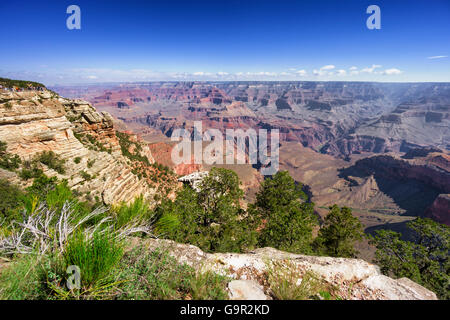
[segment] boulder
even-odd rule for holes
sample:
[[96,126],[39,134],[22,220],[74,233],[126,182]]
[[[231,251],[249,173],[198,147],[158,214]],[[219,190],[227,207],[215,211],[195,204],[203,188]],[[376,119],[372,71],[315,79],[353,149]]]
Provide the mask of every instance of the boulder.
[[228,286],[229,292],[229,296],[231,300],[266,300],[269,298],[265,294],[262,286],[258,282],[251,280],[234,280],[229,282]]

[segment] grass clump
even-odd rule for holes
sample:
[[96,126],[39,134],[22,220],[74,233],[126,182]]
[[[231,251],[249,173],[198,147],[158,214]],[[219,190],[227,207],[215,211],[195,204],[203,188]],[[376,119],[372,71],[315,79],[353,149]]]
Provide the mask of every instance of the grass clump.
[[121,288],[121,294],[117,297],[120,299],[147,299],[154,300],[183,299],[222,300],[227,298],[226,288],[227,278],[210,272],[202,274],[198,274],[193,268],[185,264],[180,264],[163,249],[159,249],[149,252],[141,246],[127,253],[121,263],[121,267],[122,271],[119,278],[122,283]]
[[[119,284],[113,281],[114,271],[123,254],[123,245],[116,241],[113,233],[94,233],[93,237],[88,240],[82,232],[74,234],[69,240],[63,254],[53,253],[47,255],[27,254],[16,257],[10,265],[0,273],[0,299],[17,300],[41,300],[92,299],[107,299],[115,294],[115,286]],[[68,289],[67,284],[70,275],[68,271],[68,266],[79,266],[81,278],[80,288]]]
[[267,271],[268,281],[270,288],[271,295],[278,300],[313,300],[322,299],[329,300],[333,298],[340,299],[339,297],[335,295],[335,288],[332,287],[318,275],[311,271],[307,271],[302,274],[301,270],[291,261],[274,261],[267,264]]
[[16,257],[11,264],[0,273],[0,300],[13,300],[36,299],[46,298],[43,295],[43,284],[42,280],[44,275],[43,260],[46,258],[33,254],[24,254]]
[[116,228],[119,228],[131,222],[136,222],[141,221],[146,219],[150,220],[153,213],[147,201],[141,196],[137,197],[134,201],[129,204],[123,203],[119,205],[115,206],[111,209],[111,213],[114,220]]
[[83,232],[77,232],[69,239],[63,253],[63,259],[66,266],[75,265],[79,267],[81,271],[81,281],[83,288],[88,289],[94,286],[105,279],[122,257],[123,253],[123,245],[118,241],[113,233],[107,232],[95,232],[92,238],[87,238]]

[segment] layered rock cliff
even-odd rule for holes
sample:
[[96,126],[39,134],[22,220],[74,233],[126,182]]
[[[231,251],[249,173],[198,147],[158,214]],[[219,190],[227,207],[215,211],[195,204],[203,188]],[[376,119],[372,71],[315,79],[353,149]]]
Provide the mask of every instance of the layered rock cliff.
[[[281,140],[299,142],[308,147],[340,157],[346,157],[354,153],[367,152],[379,153],[405,151],[418,146],[434,146],[443,149],[449,149],[449,113],[450,85],[446,83],[383,83],[361,82],[163,82],[111,85],[106,87],[96,86],[79,88],[63,87],[55,87],[58,92],[75,96],[81,96],[103,110],[109,111],[115,116],[129,123],[136,122],[157,129],[170,136],[173,128],[190,127],[189,121],[202,120],[205,127],[221,129],[228,128],[276,128],[280,130]],[[236,107],[238,105],[240,112],[230,112]],[[127,108],[118,107],[127,104]]]
[[354,133],[348,135],[331,143],[330,152],[337,154],[349,155],[353,153],[365,151],[378,153],[393,152],[405,152],[419,146],[425,146],[438,147],[442,149],[448,149],[450,145],[449,129],[450,125],[450,97],[448,89],[439,96],[431,98],[422,98],[409,102],[401,103],[391,112],[383,115],[375,120],[367,122],[356,129]]
[[[340,170],[340,176],[350,182],[353,188],[362,185],[361,181],[368,178],[376,182],[365,191],[374,190],[376,195],[382,193],[395,201],[398,210],[391,209],[392,213],[407,214],[413,216],[426,216],[434,218],[439,217],[438,222],[448,221],[449,212],[446,208],[444,199],[438,199],[439,194],[448,194],[450,190],[450,156],[444,151],[421,154],[419,149],[401,157],[392,154],[386,155],[376,155],[358,160],[351,166]],[[382,202],[383,206],[388,207],[388,202],[385,198]],[[438,201],[430,208],[434,201]],[[370,203],[365,202],[368,208]]]
[[[45,89],[41,91],[29,90],[16,92],[2,89],[0,93],[0,141],[7,142],[7,152],[18,155],[23,161],[31,160],[38,154],[44,151],[52,151],[60,158],[65,161],[65,172],[61,174],[43,165],[44,173],[48,176],[56,176],[61,179],[67,179],[70,187],[82,194],[97,198],[108,204],[123,201],[129,201],[142,194],[146,197],[150,197],[155,193],[155,189],[137,176],[133,171],[130,160],[122,155],[121,148],[117,139],[111,116],[105,112],[99,113],[87,101],[65,99],[52,92]],[[0,169],[0,177],[6,177],[17,184],[25,186],[32,182],[21,179],[16,173]],[[153,162],[150,151],[144,144],[141,153],[147,157],[149,163]]]

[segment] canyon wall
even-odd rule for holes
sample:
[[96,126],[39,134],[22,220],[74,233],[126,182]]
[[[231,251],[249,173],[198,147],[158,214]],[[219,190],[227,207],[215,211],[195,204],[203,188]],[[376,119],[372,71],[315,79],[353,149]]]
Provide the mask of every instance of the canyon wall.
[[[65,161],[65,170],[63,174],[44,166],[44,171],[46,175],[68,180],[68,185],[80,193],[95,197],[107,204],[116,203],[122,201],[130,201],[141,194],[147,197],[152,196],[155,191],[133,173],[128,160],[122,154],[112,121],[112,117],[107,113],[103,112],[99,113],[87,101],[65,99],[50,91],[25,91],[19,92],[0,90],[0,141],[7,142],[7,152],[18,155],[23,161],[31,160],[38,154],[44,151],[52,151]],[[0,169],[0,177],[6,177],[17,184],[27,186],[32,182],[21,179],[16,173]],[[150,151],[147,147],[146,153],[150,163],[153,161]]]

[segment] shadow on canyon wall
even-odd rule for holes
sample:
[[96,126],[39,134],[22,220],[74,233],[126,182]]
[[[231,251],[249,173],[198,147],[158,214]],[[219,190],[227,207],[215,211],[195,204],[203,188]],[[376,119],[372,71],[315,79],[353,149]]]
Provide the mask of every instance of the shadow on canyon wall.
[[371,168],[370,172],[359,170],[358,166],[350,166],[352,167],[344,168],[339,170],[339,177],[348,180],[355,186],[359,184],[351,177],[356,177],[365,179],[372,175],[376,182],[379,191],[391,198],[396,205],[405,211],[400,215],[409,216],[424,216],[425,211],[442,191],[426,183],[412,178],[398,177],[392,174],[387,174],[384,168]]

